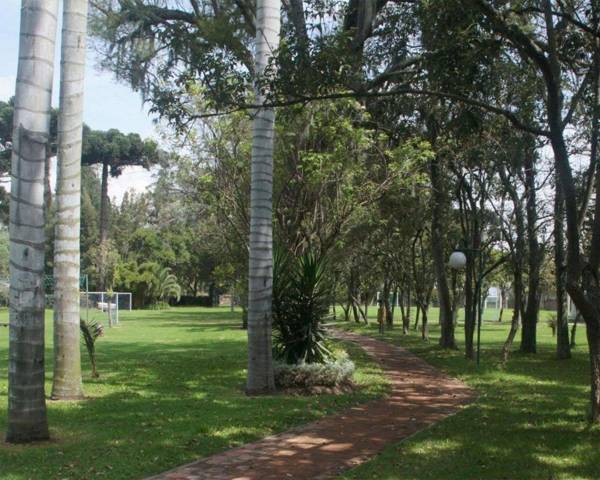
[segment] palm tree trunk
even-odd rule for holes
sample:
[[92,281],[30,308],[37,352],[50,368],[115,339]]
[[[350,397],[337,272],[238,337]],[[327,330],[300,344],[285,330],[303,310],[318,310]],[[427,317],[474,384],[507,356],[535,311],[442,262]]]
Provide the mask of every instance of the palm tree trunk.
[[49,439],[44,386],[45,373],[44,356],[44,279],[45,256],[44,167],[49,140],[54,54],[58,7],[58,0],[22,0],[19,57],[16,87],[11,177],[10,223],[10,322],[8,376],[8,420],[6,441],[16,443]]
[[63,400],[83,397],[80,352],[80,308],[79,287],[80,265],[80,210],[82,127],[87,24],[88,0],[64,0],[61,54],[61,78],[60,105],[58,125],[57,208],[55,234],[54,268],[55,290],[54,321],[54,372],[51,398]]
[[[251,214],[249,260],[248,354],[247,393],[252,394],[267,393],[275,390],[272,359],[271,316],[273,271],[272,218],[273,148],[275,114],[273,108],[260,108],[256,113],[253,128],[253,142],[251,166]],[[280,0],[258,0],[256,10],[256,46],[255,61],[257,81],[264,72],[270,57],[279,46],[280,18]],[[266,102],[258,80],[256,87],[257,104]]]

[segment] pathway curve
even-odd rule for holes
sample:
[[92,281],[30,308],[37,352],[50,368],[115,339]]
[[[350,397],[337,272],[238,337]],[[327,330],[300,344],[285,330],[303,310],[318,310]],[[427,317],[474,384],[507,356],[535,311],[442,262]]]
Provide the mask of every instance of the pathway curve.
[[383,450],[388,444],[399,441],[427,427],[456,412],[475,399],[475,393],[463,383],[444,374],[404,349],[373,338],[335,330],[335,337],[357,343],[370,355],[379,361],[391,384],[391,392],[384,398],[366,403],[277,435],[270,436],[256,442],[199,460],[146,480],[266,480],[303,479],[317,480],[334,478],[344,471],[364,462]]

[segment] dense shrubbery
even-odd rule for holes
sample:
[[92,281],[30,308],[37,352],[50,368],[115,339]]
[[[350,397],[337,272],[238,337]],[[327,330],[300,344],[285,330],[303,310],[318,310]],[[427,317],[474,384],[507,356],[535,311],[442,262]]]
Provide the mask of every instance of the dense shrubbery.
[[352,384],[352,379],[355,369],[354,363],[350,360],[345,351],[336,358],[320,363],[307,363],[294,365],[279,363],[275,365],[275,381],[278,388],[305,389],[309,389],[313,387],[328,387],[332,388],[342,386],[348,386]]
[[277,250],[274,259],[273,311],[273,340],[275,357],[286,364],[315,363],[323,363],[333,356],[326,344],[326,333],[321,322],[328,317],[331,292],[325,277],[325,262],[323,258],[309,252],[297,257]]

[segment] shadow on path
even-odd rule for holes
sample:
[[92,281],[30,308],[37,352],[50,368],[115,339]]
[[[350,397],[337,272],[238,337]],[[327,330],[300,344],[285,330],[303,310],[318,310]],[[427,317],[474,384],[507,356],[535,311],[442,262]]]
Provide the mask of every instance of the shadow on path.
[[150,478],[147,480],[253,480],[310,479],[314,480],[335,478],[342,472],[366,461],[383,450],[389,444],[401,440],[427,427],[456,412],[476,398],[475,392],[459,381],[444,374],[404,349],[372,338],[335,330],[335,337],[357,343],[370,355],[379,361],[391,383],[391,392],[385,398],[354,407],[323,419],[189,464]]

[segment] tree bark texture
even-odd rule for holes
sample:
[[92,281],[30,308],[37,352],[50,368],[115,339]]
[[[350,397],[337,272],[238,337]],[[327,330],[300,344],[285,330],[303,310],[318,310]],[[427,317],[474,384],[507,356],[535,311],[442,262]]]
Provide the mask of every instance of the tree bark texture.
[[10,238],[10,292],[8,380],[8,417],[6,438],[7,442],[20,443],[49,439],[45,399],[44,318],[45,217],[44,202],[46,154],[49,144],[54,56],[58,9],[58,0],[22,0],[19,53],[16,88],[12,155],[11,163]]
[[88,1],[84,0],[64,0],[61,54],[61,78],[60,105],[58,121],[58,149],[55,242],[54,260],[55,298],[54,311],[54,368],[52,398],[64,400],[83,397],[80,351],[80,294],[79,282],[80,272],[80,218],[82,134]]
[[[252,394],[268,393],[275,389],[272,359],[272,317],[273,249],[272,224],[273,150],[275,111],[271,108],[261,108],[256,111],[253,128],[253,140],[251,166],[251,208],[249,263],[248,349],[247,393]],[[257,77],[263,74],[271,57],[278,48],[280,31],[280,0],[258,0],[256,7],[256,39],[255,62]],[[256,95],[258,105],[265,103],[265,97],[257,81]]]

